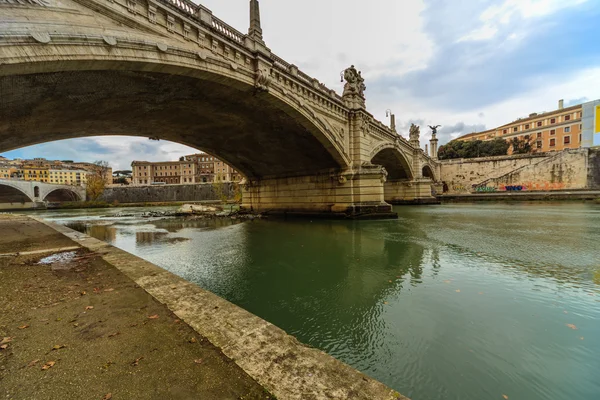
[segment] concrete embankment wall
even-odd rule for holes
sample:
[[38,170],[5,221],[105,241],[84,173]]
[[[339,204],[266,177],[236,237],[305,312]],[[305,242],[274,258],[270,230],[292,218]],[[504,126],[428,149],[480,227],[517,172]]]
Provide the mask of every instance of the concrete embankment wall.
[[[217,185],[210,183],[204,183],[200,184],[174,185],[134,186],[114,186],[106,189],[101,199],[109,203],[117,202],[122,203],[164,202],[189,201],[200,201],[221,200],[217,189]],[[232,183],[222,183],[223,192],[228,195],[228,198],[233,198],[236,184]]]
[[443,161],[441,168],[441,180],[446,183],[448,195],[457,194],[512,191],[546,191],[569,190],[600,189],[600,155],[598,151],[587,149],[574,149],[555,153],[547,153],[536,155],[522,155],[453,160]]
[[16,202],[12,203],[0,203],[0,210],[4,211],[17,210],[21,210],[32,209],[36,207],[36,203],[30,202]]
[[241,368],[253,379],[280,399],[300,400],[311,399],[402,400],[410,400],[390,388],[319,350],[304,345],[281,329],[245,310],[192,283],[140,258],[92,237],[70,229],[62,225],[35,218],[34,219],[62,233],[81,246],[99,254],[104,260],[125,274],[159,302],[166,305],[174,314],[208,340]]

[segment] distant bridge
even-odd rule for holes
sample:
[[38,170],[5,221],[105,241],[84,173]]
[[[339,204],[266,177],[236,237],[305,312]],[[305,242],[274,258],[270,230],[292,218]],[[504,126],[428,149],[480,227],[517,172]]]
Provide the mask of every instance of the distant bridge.
[[216,17],[205,7],[186,0],[0,0],[0,152],[49,141],[96,135],[133,135],[164,139],[188,145],[215,155],[240,171],[248,178],[243,190],[243,205],[256,211],[331,213],[352,216],[391,212],[390,202],[433,200],[431,187],[441,176],[436,154],[437,140],[431,142],[431,155],[420,149],[418,128],[412,131],[409,140],[377,120],[366,110],[364,78],[354,67],[346,68],[344,93],[340,95],[273,53],[263,40],[258,1],[250,0],[250,27],[247,34],[238,31]]
[[0,203],[6,204],[9,203],[44,203],[74,201],[83,201],[86,197],[86,192],[84,187],[78,186],[63,185],[51,184],[33,181],[11,180],[0,179]]

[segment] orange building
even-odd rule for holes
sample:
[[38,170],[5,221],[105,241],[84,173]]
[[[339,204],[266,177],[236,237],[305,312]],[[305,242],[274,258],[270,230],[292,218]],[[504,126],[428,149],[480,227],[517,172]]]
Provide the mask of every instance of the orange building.
[[216,182],[220,181],[229,182],[238,182],[242,179],[242,175],[232,167],[215,157],[205,153],[200,153],[181,157],[180,161],[162,162],[132,161],[132,180],[134,185],[142,185],[162,183],[167,184],[178,184],[201,183]]
[[455,140],[471,141],[478,140],[487,141],[499,137],[511,141],[514,137],[530,142],[534,152],[550,152],[582,147],[582,104],[565,108],[563,106],[563,100],[560,100],[558,109],[550,112],[539,113],[532,113],[526,118],[522,118],[494,129],[468,134],[458,138]]

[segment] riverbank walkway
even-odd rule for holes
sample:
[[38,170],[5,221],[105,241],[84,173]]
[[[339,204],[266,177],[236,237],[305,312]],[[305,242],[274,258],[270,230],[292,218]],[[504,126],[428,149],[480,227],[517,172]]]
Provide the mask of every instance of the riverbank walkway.
[[50,400],[81,399],[124,399],[281,400],[408,400],[397,392],[317,349],[306,346],[279,328],[206,290],[138,257],[96,239],[63,226],[28,216],[0,214],[0,399]]
[[[214,346],[116,268],[103,260],[99,254],[87,250],[60,233],[41,223],[25,217],[0,214],[0,342],[0,399],[222,399],[275,399],[268,392]],[[42,265],[40,261],[54,254],[63,254],[46,260]]]

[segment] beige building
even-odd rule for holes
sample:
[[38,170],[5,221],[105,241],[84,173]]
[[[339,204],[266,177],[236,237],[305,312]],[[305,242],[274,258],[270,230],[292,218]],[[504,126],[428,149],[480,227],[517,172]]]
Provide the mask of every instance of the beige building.
[[74,185],[85,186],[87,182],[87,175],[91,174],[92,172],[84,170],[53,169],[52,169],[49,169],[49,183],[69,185]]
[[[10,160],[4,157],[0,157],[0,178],[5,179],[12,179],[30,181],[36,181],[53,184],[76,185],[85,186],[87,182],[87,177],[95,172],[98,167],[96,164],[92,163],[52,160],[48,160],[44,158],[36,158],[29,160],[18,159]],[[112,184],[112,168],[109,167],[107,171],[107,184]]]
[[181,161],[161,162],[133,161],[132,165],[132,177],[134,185],[154,184],[158,183],[171,184],[180,184],[195,183],[196,165],[193,161],[187,160],[179,160]]
[[138,161],[132,161],[132,179],[134,185],[163,184],[178,184],[201,183],[224,181],[241,181],[242,175],[232,167],[215,157],[205,153],[199,153],[182,157],[179,161],[158,162]]
[[534,152],[551,152],[582,147],[582,105],[564,108],[562,99],[555,111],[530,114],[527,118],[523,118],[490,130],[468,134],[458,138],[456,140],[472,141],[477,140],[487,141],[499,137],[510,141],[515,137],[529,142]]

